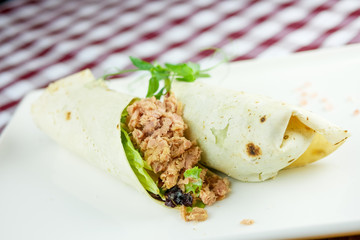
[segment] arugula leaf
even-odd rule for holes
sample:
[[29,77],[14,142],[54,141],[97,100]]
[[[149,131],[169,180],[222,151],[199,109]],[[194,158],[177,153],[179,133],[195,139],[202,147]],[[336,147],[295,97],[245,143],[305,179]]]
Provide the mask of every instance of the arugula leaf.
[[138,58],[136,58],[131,56],[129,57],[134,66],[135,66],[140,70],[149,70],[153,68],[154,66],[151,64]]
[[169,92],[170,92],[171,88],[171,83],[172,83],[170,79],[165,79],[165,85],[164,83],[166,91]]
[[165,66],[176,74],[175,79],[180,81],[191,82],[195,81],[196,77],[194,70],[189,66],[189,64],[192,66],[197,64],[193,63],[184,63],[175,65],[166,63]]
[[190,62],[187,63],[188,67],[189,67],[194,71],[192,72],[196,73],[200,72],[200,65],[196,63]]
[[164,96],[164,92],[165,88],[164,86],[160,91],[159,89],[159,92],[154,95],[156,99],[160,99],[163,94]]
[[200,172],[201,174],[202,169],[195,166],[194,168],[186,170],[184,173],[184,177],[187,178],[191,178],[191,181],[187,184],[185,184],[185,192],[187,193],[192,192],[197,196],[199,196],[202,186],[202,181],[200,177]]
[[[110,77],[129,72],[142,71],[150,71],[151,76],[149,80],[148,90],[146,96],[148,98],[154,96],[159,99],[164,95],[171,91],[171,83],[175,80],[188,82],[192,82],[199,78],[206,78],[211,76],[205,72],[209,70],[201,70],[199,64],[191,62],[176,64],[165,63],[165,66],[162,66],[156,62],[152,63],[147,62],[138,58],[130,56],[131,63],[137,68],[115,72],[117,73],[106,74],[101,78],[105,80]],[[164,82],[164,87],[159,90],[161,80]]]
[[149,81],[149,85],[148,90],[146,97],[148,98],[151,97],[155,94],[159,87],[159,82],[156,78],[152,77],[151,77]]
[[153,77],[159,81],[162,80],[168,79],[170,75],[170,71],[168,69],[164,68],[159,65],[155,65],[154,68],[151,69],[150,72],[152,76]]
[[109,78],[110,77],[122,74],[131,72],[135,72],[139,70],[137,69],[126,69],[124,70],[119,70],[118,72],[107,74],[105,74],[99,79],[104,80],[105,80]]
[[201,78],[206,78],[210,77],[210,75],[205,73],[199,73],[198,77],[200,78],[203,77]]

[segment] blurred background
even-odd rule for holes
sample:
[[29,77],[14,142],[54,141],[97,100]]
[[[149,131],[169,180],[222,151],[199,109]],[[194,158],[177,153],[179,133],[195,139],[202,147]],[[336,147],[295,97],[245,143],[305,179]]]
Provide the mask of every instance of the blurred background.
[[[135,56],[150,61],[177,63],[187,61],[200,62],[213,54],[212,48],[220,48],[233,61],[241,61],[257,58],[270,58],[288,55],[295,52],[348,45],[360,42],[360,0],[296,0],[292,1],[276,0],[166,0],[159,1],[144,0],[9,0],[0,2],[0,135],[22,98],[30,91],[47,86],[50,82],[89,67],[97,77],[116,68],[125,69],[131,66],[128,56]],[[344,238],[343,239],[360,239],[357,237]]]
[[21,99],[32,90],[44,87],[53,81],[86,68],[91,68],[95,76],[99,77],[115,68],[130,68],[129,56],[135,56],[150,61],[168,62],[177,63],[191,60],[198,62],[212,54],[211,47],[220,48],[234,61],[240,61],[257,58],[267,58],[283,56],[296,52],[347,45],[360,42],[360,0],[296,0],[292,1],[278,0],[166,0],[159,1],[141,0],[27,0],[0,1],[0,134],[10,119]]

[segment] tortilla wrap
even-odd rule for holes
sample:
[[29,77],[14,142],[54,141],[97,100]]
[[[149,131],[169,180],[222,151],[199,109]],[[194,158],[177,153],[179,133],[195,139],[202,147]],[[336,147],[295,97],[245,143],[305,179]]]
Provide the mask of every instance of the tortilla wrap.
[[107,88],[104,82],[95,79],[90,70],[85,70],[50,84],[38,100],[32,105],[32,115],[34,120],[38,127],[46,133],[59,144],[80,156],[99,168],[115,176],[135,188],[139,191],[148,194],[134,173],[126,157],[121,141],[120,119],[122,112],[134,97],[113,91]]
[[300,108],[262,96],[248,94],[231,90],[222,89],[201,83],[192,83],[174,82],[172,88],[178,100],[184,104],[184,119],[188,126],[188,138],[197,141],[203,152],[202,161],[205,165],[223,172],[232,177],[242,181],[253,182],[263,181],[276,176],[279,170],[292,167],[299,167],[318,160],[335,151],[349,136],[348,132],[312,113]]

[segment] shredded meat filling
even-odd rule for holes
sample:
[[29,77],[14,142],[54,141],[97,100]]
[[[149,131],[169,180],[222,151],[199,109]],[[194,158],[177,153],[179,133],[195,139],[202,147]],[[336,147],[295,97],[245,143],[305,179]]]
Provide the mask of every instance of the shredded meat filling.
[[205,209],[201,208],[195,207],[190,211],[189,212],[187,211],[185,206],[181,206],[180,209],[181,214],[182,218],[186,221],[205,221],[208,217],[207,211]]
[[193,143],[184,137],[184,132],[187,127],[182,118],[182,105],[178,103],[173,94],[170,94],[165,97],[163,102],[155,99],[155,97],[143,99],[136,102],[127,108],[128,114],[128,127],[132,134],[132,138],[135,145],[140,148],[144,156],[145,161],[150,165],[155,173],[161,173],[160,177],[167,189],[176,185],[179,179],[180,173],[184,170],[193,168],[199,162],[201,152],[199,148]]
[[[127,108],[128,113],[127,122],[134,145],[139,148],[143,155],[145,160],[151,167],[154,172],[160,174],[161,184],[167,189],[177,186],[183,191],[185,191],[185,185],[192,179],[184,179],[183,174],[187,169],[190,169],[197,165],[200,159],[201,151],[195,142],[190,141],[184,137],[184,132],[187,127],[182,118],[182,105],[178,102],[173,94],[167,94],[162,102],[153,97],[140,100],[134,103]],[[229,191],[229,180],[221,178],[214,174],[208,174],[206,169],[202,169],[201,176],[203,183],[199,198],[207,205],[210,205],[224,197]],[[183,216],[186,221],[194,220],[199,221],[204,221],[207,217],[206,210],[194,207],[191,213],[181,210]]]
[[230,192],[230,183],[228,179],[226,178],[222,178],[214,174],[207,174],[204,180],[203,188],[202,189],[200,193],[200,199],[207,205],[211,205],[217,201],[223,199],[226,195],[226,194]]

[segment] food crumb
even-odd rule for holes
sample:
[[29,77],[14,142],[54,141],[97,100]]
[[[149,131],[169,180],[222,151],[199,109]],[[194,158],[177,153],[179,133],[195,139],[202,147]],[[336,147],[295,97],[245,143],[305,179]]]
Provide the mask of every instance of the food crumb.
[[192,208],[190,212],[189,213],[184,205],[183,204],[180,208],[180,212],[182,217],[186,222],[193,221],[205,221],[208,217],[207,211],[205,209],[197,207]]
[[354,102],[354,99],[350,96],[348,96],[346,100],[348,101],[346,102]]
[[302,99],[300,103],[301,106],[306,106],[308,104],[306,100],[304,99]]
[[360,110],[358,109],[356,109],[353,113],[354,116],[356,116],[360,114]]
[[311,94],[310,97],[312,98],[316,98],[318,95],[319,94],[315,92]]
[[66,120],[70,120],[71,118],[71,112],[67,112],[66,115]]
[[312,85],[311,82],[305,82],[304,84],[296,89],[296,91],[301,91],[305,89],[310,87]]
[[324,108],[325,108],[326,111],[330,111],[333,110],[333,105],[329,103],[327,103]]
[[[298,98],[298,105],[302,107],[320,103],[319,104],[322,106],[323,110],[329,112],[333,110],[335,105],[332,104],[327,97],[320,94],[315,90],[311,88],[311,83],[308,82],[306,83],[294,90],[297,92]],[[314,100],[316,100],[316,103],[314,103]],[[349,98],[346,100],[350,101]]]
[[252,219],[243,219],[240,223],[244,225],[250,225],[254,224],[255,221]]

